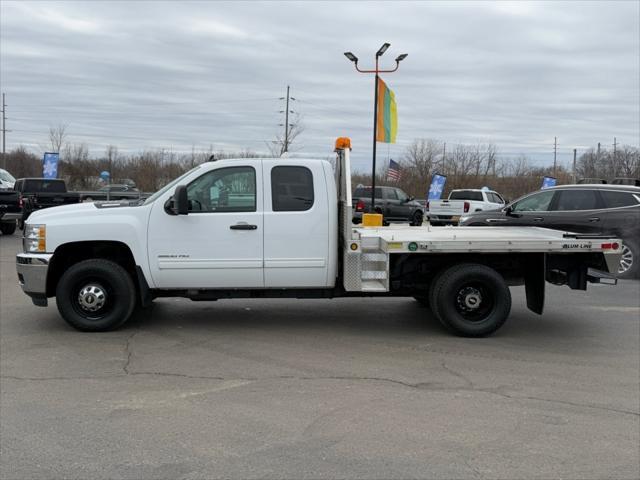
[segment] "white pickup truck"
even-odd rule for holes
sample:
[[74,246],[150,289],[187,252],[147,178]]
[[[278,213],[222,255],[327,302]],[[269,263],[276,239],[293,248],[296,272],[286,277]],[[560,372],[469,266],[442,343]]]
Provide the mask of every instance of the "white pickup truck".
[[442,200],[434,200],[427,202],[426,206],[428,219],[432,225],[457,224],[461,216],[470,213],[488,210],[496,210],[504,207],[506,203],[503,197],[495,191],[483,189],[457,189],[450,192],[448,199]]
[[459,335],[480,336],[492,333],[506,321],[512,304],[509,285],[526,284],[528,308],[542,314],[545,281],[585,290],[588,282],[609,281],[619,262],[621,249],[619,239],[580,235],[532,227],[476,227],[436,228],[413,226],[364,227],[352,224],[349,139],[339,139],[336,145],[337,158],[334,167],[327,161],[296,159],[241,159],[207,162],[184,174],[144,201],[95,202],[63,206],[34,212],[25,225],[22,253],[16,256],[19,283],[37,306],[46,306],[48,297],[54,297],[61,316],[73,327],[89,332],[113,329],[125,323],[137,306],[144,307],[158,297],[185,297],[194,300],[214,300],[230,298],[326,298],[360,296],[408,296],[430,305],[435,316],[447,327]]

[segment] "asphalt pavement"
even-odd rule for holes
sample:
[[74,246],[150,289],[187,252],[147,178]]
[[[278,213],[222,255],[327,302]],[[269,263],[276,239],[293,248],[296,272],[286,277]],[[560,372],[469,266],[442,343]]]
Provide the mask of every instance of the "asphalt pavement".
[[523,288],[513,288],[513,313],[504,327],[491,338],[463,340],[444,331],[424,308],[411,299],[235,300],[202,303],[181,299],[158,299],[150,312],[136,318],[119,331],[99,334],[77,333],[62,321],[52,300],[48,308],[36,308],[18,287],[13,257],[20,247],[19,236],[0,238],[0,479],[101,478],[143,479],[176,478],[560,478],[640,478],[640,281],[626,281],[614,287],[597,285],[584,292],[548,285],[546,313],[541,317],[526,310]]

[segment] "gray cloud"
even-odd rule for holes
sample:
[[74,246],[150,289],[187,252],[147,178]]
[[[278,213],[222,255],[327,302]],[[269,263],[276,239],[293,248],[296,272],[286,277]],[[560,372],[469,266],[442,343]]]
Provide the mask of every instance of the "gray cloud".
[[86,142],[96,155],[109,143],[128,151],[159,147],[188,152],[193,147],[262,150],[279,130],[281,103],[287,83],[293,87],[294,109],[303,115],[306,129],[299,142],[302,154],[329,156],[333,139],[341,134],[353,137],[355,166],[365,169],[370,163],[373,78],[357,74],[341,53],[349,49],[359,56],[363,66],[371,65],[374,52],[384,40],[393,43],[383,62],[391,67],[397,53],[410,53],[398,72],[384,77],[397,96],[400,128],[397,145],[379,147],[381,158],[401,156],[403,148],[415,138],[434,137],[449,142],[494,142],[505,155],[528,154],[541,163],[552,162],[553,136],[559,136],[560,160],[568,160],[572,149],[611,144],[615,135],[621,143],[640,145],[640,11],[638,2],[465,3],[201,2],[1,2],[0,80],[8,102],[8,148],[24,143],[35,150],[46,141],[48,126],[68,122],[71,141]]

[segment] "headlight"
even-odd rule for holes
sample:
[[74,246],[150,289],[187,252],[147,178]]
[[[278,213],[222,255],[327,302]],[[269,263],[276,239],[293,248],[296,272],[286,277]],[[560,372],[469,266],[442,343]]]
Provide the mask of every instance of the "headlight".
[[461,216],[459,220],[459,224],[462,224],[468,221],[471,218],[468,216]]
[[23,246],[24,253],[46,253],[46,228],[44,224],[26,224],[24,229]]

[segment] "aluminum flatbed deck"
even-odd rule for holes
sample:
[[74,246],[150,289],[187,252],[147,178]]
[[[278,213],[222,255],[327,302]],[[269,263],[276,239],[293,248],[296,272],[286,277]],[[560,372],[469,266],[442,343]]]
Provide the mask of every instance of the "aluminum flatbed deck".
[[381,251],[389,253],[436,252],[560,252],[577,251],[619,253],[616,248],[611,247],[620,240],[585,236],[573,233],[536,227],[434,227],[430,226],[416,227],[399,225],[384,227],[361,227],[353,229],[352,239],[361,241],[363,249],[378,247]]

